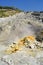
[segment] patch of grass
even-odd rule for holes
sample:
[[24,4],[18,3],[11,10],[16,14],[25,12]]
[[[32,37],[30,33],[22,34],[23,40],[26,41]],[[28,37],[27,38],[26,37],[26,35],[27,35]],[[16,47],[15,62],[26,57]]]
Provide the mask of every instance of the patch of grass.
[[11,15],[11,16],[17,13],[19,13],[23,11],[18,9],[19,8],[7,7],[8,6],[4,7],[0,6],[0,17],[7,17]]

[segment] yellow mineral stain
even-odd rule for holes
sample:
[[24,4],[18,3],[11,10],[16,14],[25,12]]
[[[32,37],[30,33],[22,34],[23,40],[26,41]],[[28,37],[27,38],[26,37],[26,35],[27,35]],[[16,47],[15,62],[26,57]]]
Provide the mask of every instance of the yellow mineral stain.
[[[6,51],[4,51],[8,54],[10,54],[16,52],[20,50],[23,50],[23,48],[25,45],[25,40],[28,40],[30,42],[28,43],[31,47],[31,44],[33,45],[34,43],[33,42],[35,41],[35,37],[33,36],[29,36],[25,37],[19,40],[18,43],[10,45]],[[28,47],[29,50],[27,50],[27,53],[33,56],[35,56],[35,52],[33,52],[32,48],[29,49]],[[40,47],[38,50],[40,51]]]
[[33,36],[28,36],[27,39],[33,41],[35,41],[35,37]]

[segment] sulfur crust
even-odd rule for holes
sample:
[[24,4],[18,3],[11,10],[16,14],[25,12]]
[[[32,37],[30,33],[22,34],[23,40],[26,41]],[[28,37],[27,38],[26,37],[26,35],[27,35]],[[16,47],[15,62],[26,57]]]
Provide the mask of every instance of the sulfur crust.
[[[26,43],[25,45],[25,40],[27,40],[31,43],[28,43],[28,45],[32,46],[33,44],[34,46],[35,38],[34,36],[26,36],[28,37],[24,37],[24,38],[19,40],[18,43],[10,45],[6,51],[5,49],[5,53],[8,54],[15,53],[15,52],[23,49],[23,47],[27,45]],[[30,52],[27,53],[32,53],[33,54],[30,49]],[[34,49],[34,48],[33,47],[33,49]],[[39,48],[39,50],[40,50],[40,49]]]

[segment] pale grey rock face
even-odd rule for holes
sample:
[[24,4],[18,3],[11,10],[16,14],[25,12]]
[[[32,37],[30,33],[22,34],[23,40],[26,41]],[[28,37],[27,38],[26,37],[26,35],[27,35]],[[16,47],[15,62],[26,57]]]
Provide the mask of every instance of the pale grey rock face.
[[[23,50],[24,51],[19,51],[16,53],[15,53],[8,55],[4,56],[1,60],[1,64],[3,61],[5,64],[6,65],[6,64],[11,65],[18,65],[16,64],[21,65],[43,65],[43,52],[42,54],[36,53],[36,57],[28,56],[30,55],[26,54],[27,53]],[[39,54],[39,55],[38,56],[38,54]]]
[[[41,22],[38,21],[40,20],[35,19],[34,16],[31,15],[31,13],[26,13],[22,12],[18,14],[16,14],[16,15],[4,18],[1,19],[0,17],[0,41],[2,44],[2,41],[6,43],[7,41],[13,43],[11,42],[16,41],[14,42],[19,41],[17,40],[25,36],[30,35],[35,35],[36,37],[36,33],[37,35],[39,31],[40,33],[40,29],[43,29],[43,23]],[[16,37],[16,38],[15,39],[15,37]]]
[[36,56],[34,57],[26,53],[26,50],[24,49],[21,51],[19,51],[15,53],[8,55],[4,53],[4,51],[7,47],[9,45],[14,42],[18,42],[18,40],[24,37],[32,35],[33,36],[37,37],[37,35],[41,37],[42,39],[43,37],[43,35],[40,36],[40,31],[42,31],[43,29],[43,22],[40,20],[38,20],[38,16],[40,18],[42,17],[42,14],[39,15],[41,16],[39,16],[32,15],[33,12],[26,13],[22,12],[21,13],[11,16],[4,18],[0,18],[0,65],[43,65],[43,59],[42,61],[43,57],[43,51],[39,52],[36,52]]

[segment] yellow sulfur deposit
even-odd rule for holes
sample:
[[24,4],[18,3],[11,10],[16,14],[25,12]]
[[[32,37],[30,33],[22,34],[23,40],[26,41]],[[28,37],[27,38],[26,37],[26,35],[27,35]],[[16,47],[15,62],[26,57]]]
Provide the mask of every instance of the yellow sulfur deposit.
[[13,44],[9,47],[7,48],[9,49],[5,50],[6,54],[10,54],[16,52],[19,48],[17,44]]
[[33,36],[27,36],[29,37],[25,37],[29,40],[34,41],[35,39],[35,37]]
[[10,45],[6,51],[7,54],[10,54],[15,52],[19,50],[22,50],[23,47],[27,47],[31,49],[33,48],[34,49],[35,48],[35,44],[32,42],[35,42],[35,37],[33,36],[29,36],[25,37],[22,39],[17,43]]

